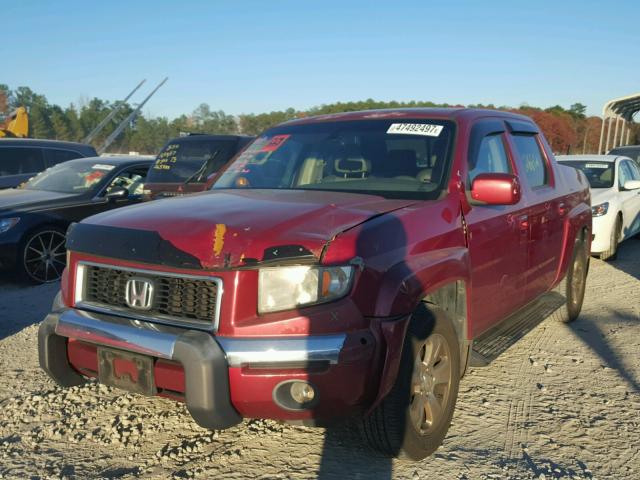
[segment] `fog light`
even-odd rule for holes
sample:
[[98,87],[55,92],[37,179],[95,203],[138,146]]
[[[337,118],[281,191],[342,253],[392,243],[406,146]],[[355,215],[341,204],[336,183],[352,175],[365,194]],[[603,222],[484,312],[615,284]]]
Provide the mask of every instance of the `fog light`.
[[294,401],[300,404],[305,404],[310,403],[314,399],[315,395],[315,391],[313,387],[309,384],[305,382],[293,382],[290,387],[290,394]]
[[273,391],[273,400],[278,406],[286,410],[293,411],[300,411],[312,409],[316,407],[320,399],[320,391],[313,385],[307,381],[295,380],[285,380],[277,385]]

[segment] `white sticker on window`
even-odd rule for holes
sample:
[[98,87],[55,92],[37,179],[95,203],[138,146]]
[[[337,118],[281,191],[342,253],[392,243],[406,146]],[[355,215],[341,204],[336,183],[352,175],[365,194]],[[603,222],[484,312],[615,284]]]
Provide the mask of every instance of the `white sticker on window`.
[[606,169],[610,167],[610,165],[605,163],[587,163],[585,166],[585,168],[601,169]]
[[423,124],[401,123],[393,123],[386,132],[389,134],[405,134],[438,137],[443,129],[443,125]]
[[115,166],[114,165],[100,164],[95,164],[91,167],[94,169],[101,170],[105,170],[109,171],[115,168]]

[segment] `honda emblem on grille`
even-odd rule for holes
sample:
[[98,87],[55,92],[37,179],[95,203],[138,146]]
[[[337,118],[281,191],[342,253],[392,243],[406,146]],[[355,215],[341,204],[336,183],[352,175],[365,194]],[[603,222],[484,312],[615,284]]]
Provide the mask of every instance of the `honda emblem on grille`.
[[152,306],[153,302],[154,286],[152,281],[148,279],[139,277],[133,277],[127,281],[125,288],[125,300],[127,305],[132,308],[140,310],[150,310]]

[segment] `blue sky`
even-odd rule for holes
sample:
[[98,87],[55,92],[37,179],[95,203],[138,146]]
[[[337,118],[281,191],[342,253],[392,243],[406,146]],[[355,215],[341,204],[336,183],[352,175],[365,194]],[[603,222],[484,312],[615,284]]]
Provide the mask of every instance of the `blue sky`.
[[14,87],[26,85],[62,106],[93,96],[114,101],[124,97],[143,77],[149,80],[135,98],[140,100],[166,75],[170,80],[148,103],[144,113],[171,117],[190,112],[202,102],[231,114],[279,110],[291,107],[302,109],[325,103],[373,98],[379,100],[427,100],[460,104],[479,103],[517,106],[523,103],[538,106],[586,104],[590,114],[600,114],[604,101],[640,91],[640,1],[561,1],[365,1],[353,0],[308,2],[287,0],[255,1],[111,1],[107,2],[24,0],[3,4],[0,81]]

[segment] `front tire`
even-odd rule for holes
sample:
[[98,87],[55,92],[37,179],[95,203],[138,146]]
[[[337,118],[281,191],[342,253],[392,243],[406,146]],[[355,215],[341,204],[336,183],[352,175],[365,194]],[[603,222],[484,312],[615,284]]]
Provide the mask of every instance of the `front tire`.
[[620,241],[622,226],[622,220],[620,216],[618,216],[611,234],[610,244],[609,249],[605,251],[600,254],[600,259],[604,261],[612,261],[616,259],[617,255],[618,245]]
[[63,270],[66,265],[65,232],[59,228],[51,226],[39,229],[29,234],[24,240],[20,251],[18,268],[20,276],[25,280],[31,283],[50,283],[59,280]]
[[370,414],[362,420],[362,433],[366,442],[376,451],[386,456],[414,460],[421,460],[434,452],[442,443],[449,428],[457,399],[460,377],[460,357],[456,331],[444,312],[436,308],[429,308],[423,303],[416,311],[410,321],[404,343],[401,361],[395,384],[390,392]]

